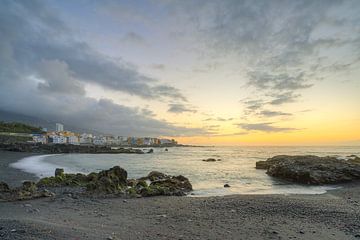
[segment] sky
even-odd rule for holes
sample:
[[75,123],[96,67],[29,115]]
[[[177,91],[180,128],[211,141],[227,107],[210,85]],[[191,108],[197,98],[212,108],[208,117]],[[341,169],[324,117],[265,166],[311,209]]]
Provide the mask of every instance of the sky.
[[320,0],[277,1],[257,0],[248,1],[236,0],[158,0],[136,1],[52,0],[32,1],[1,0],[0,5],[0,110],[13,112],[63,123],[104,133],[128,136],[172,137],[185,144],[214,145],[360,145],[360,1]]

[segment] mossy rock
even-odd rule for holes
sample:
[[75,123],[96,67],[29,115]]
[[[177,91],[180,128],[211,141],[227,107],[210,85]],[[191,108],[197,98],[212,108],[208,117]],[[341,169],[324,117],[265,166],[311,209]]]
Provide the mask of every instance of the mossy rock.
[[0,182],[0,192],[9,192],[10,190],[9,185],[4,182]]

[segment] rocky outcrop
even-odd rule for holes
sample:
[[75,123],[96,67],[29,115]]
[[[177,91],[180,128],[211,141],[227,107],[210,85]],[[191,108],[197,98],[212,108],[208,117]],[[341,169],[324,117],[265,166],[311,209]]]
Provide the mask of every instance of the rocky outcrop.
[[92,192],[105,193],[109,194],[110,193],[122,193],[126,187],[127,185],[127,173],[125,169],[118,167],[120,166],[115,166],[115,167],[102,171],[97,174],[93,173],[86,179],[89,181],[86,185],[86,190]]
[[142,196],[146,197],[150,196],[169,195],[180,196],[184,195],[192,190],[192,186],[190,182],[187,178],[180,175],[178,176],[172,176],[156,171],[151,172],[145,177],[137,179],[127,179],[127,172],[122,168],[116,166],[108,170],[104,170],[98,173],[91,173],[87,175],[78,173],[78,174],[65,174],[62,169],[57,169],[53,177],[42,178],[37,184],[38,187],[82,187],[86,190],[86,194],[100,194],[104,195],[109,194],[119,194],[133,196]]
[[103,153],[112,154],[119,154],[123,153],[132,154],[144,154],[143,150],[138,149],[128,148],[113,148],[109,146],[85,145],[80,145],[58,144],[44,144],[22,143],[18,143],[8,144],[0,143],[0,149],[8,151],[21,152],[28,152],[49,154],[70,153],[82,153],[99,154]]
[[0,193],[3,192],[9,192],[10,190],[9,186],[4,182],[0,182]]
[[268,159],[267,161],[261,161],[256,163],[256,168],[261,169],[266,169],[268,175],[295,182],[305,184],[312,184],[316,185],[321,184],[333,184],[360,179],[360,164],[355,158],[347,160],[342,160],[335,157],[321,157],[309,155],[305,156],[294,156],[280,155]]
[[189,180],[185,177],[181,175],[177,176],[173,176],[167,175],[161,172],[153,171],[148,174],[148,176],[139,179],[138,181],[142,182],[141,186],[137,185],[137,191],[140,195],[145,197],[152,196],[164,195],[171,196],[181,196],[185,195],[192,190],[192,186]]
[[11,201],[28,200],[36,198],[49,197],[51,197],[55,195],[51,192],[45,189],[39,189],[35,183],[36,182],[28,181],[24,181],[21,187],[11,189],[4,183],[0,183],[1,186],[3,191],[0,190],[0,200],[7,201]]

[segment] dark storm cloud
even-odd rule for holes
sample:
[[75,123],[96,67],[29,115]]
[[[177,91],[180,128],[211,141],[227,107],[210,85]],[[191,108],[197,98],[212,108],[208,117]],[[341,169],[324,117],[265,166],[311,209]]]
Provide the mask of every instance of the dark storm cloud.
[[290,131],[299,130],[295,128],[279,127],[278,127],[271,125],[274,123],[270,122],[266,122],[262,123],[241,123],[236,125],[243,129],[249,131],[253,131],[272,132],[286,132]]
[[194,109],[186,105],[177,103],[172,103],[167,105],[169,106],[168,112],[179,114],[177,113],[183,113],[187,112],[194,113],[198,112]]
[[[120,62],[116,62],[97,52],[84,42],[79,42],[72,38],[72,34],[60,20],[56,18],[56,14],[37,1],[1,1],[2,6],[0,10],[0,28],[2,39],[0,48],[3,53],[0,62],[4,68],[8,69],[5,72],[17,75],[37,75],[37,65],[42,61],[59,61],[66,65],[67,71],[71,72],[71,77],[75,80],[87,83],[94,83],[106,88],[123,92],[145,98],[150,98],[155,99],[164,97],[174,99],[185,100],[185,97],[176,89],[170,86],[158,84],[156,79],[145,76],[124,61]],[[55,80],[51,79],[43,79],[48,86],[54,90]],[[2,78],[1,81],[8,81],[8,78]],[[61,88],[60,83],[56,83]]]
[[0,110],[13,112],[79,127],[106,133],[113,133],[127,135],[148,136],[169,135],[195,135],[207,133],[203,129],[178,127],[167,122],[154,119],[150,109],[144,110],[123,106],[115,103],[108,99],[97,100],[86,96],[84,83],[94,83],[106,88],[127,93],[147,99],[158,99],[165,98],[186,101],[185,97],[176,89],[170,86],[158,84],[156,80],[139,73],[136,69],[123,62],[116,62],[98,53],[85,43],[74,40],[70,31],[51,9],[46,7],[42,1],[5,1],[0,2],[0,85]]

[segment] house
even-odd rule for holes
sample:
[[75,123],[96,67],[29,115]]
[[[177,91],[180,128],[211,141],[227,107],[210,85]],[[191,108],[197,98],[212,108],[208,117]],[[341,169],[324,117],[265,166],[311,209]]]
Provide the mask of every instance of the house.
[[67,137],[60,135],[50,135],[49,137],[49,141],[50,143],[59,144],[66,144],[67,142]]
[[47,136],[42,134],[32,134],[33,141],[36,143],[38,143],[47,144],[48,140],[47,142]]
[[81,134],[79,139],[79,143],[85,145],[89,145],[93,144],[93,139],[94,139],[92,134],[82,133],[84,134]]
[[75,135],[71,135],[67,137],[67,143],[70,144],[75,145],[79,145],[80,143],[79,137]]
[[96,145],[105,145],[107,144],[107,140],[106,137],[102,136],[95,136],[94,141],[93,139],[93,144]]

